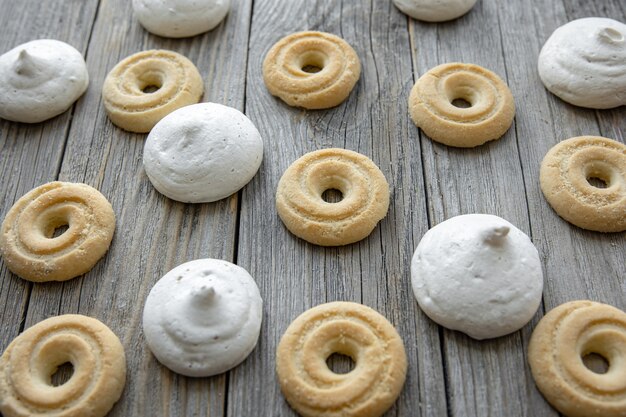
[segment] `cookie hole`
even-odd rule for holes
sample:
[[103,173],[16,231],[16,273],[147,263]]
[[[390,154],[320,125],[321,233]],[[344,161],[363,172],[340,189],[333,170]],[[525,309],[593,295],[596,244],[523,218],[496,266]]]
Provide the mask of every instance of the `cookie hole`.
[[160,86],[154,85],[150,84],[152,85],[148,85],[142,88],[142,92],[148,94],[154,93],[160,89]]
[[333,353],[326,359],[326,363],[330,371],[337,374],[345,374],[350,372],[354,369],[355,365],[354,361],[350,356],[338,353]]
[[582,359],[583,362],[586,367],[593,372],[599,374],[604,374],[608,372],[609,367],[609,363],[607,359],[603,356],[596,353],[592,352],[583,356]]
[[51,385],[56,387],[63,385],[69,381],[74,373],[74,369],[73,365],[69,362],[62,363],[64,364],[59,365],[55,372],[51,375],[50,379],[51,381]]
[[325,66],[326,59],[326,55],[318,51],[308,51],[300,56],[300,68],[303,72],[308,73],[317,73],[323,70]]
[[472,104],[466,100],[462,98],[457,98],[453,100],[452,100],[451,104],[456,107],[459,108],[468,108],[472,106]]
[[154,71],[150,70],[142,74],[138,79],[138,87],[143,93],[150,94],[154,93],[160,89],[163,85],[164,76],[158,71]]
[[62,235],[69,229],[69,225],[68,224],[64,224],[55,228],[50,238],[54,239]]
[[319,66],[309,64],[302,67],[302,71],[309,73],[316,73],[320,72],[323,68]]
[[332,188],[325,190],[322,194],[322,198],[325,202],[330,203],[337,203],[343,200],[343,193],[336,189]]
[[608,187],[608,182],[605,180],[597,176],[590,176],[586,178],[586,179],[589,184],[594,187],[603,189]]

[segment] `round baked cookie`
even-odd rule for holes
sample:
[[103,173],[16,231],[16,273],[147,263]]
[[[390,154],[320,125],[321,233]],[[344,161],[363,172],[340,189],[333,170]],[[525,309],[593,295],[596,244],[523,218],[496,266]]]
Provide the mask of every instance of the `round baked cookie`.
[[579,106],[598,109],[605,109],[626,105],[626,24],[612,19],[596,17],[590,17],[571,21],[556,29],[542,47],[538,60],[538,69],[541,80],[548,90],[566,102]]
[[289,105],[311,109],[324,109],[337,106],[347,98],[358,80],[360,75],[360,61],[354,49],[343,39],[333,34],[313,31],[306,31],[292,34],[283,38],[272,47],[266,56],[263,65],[263,76],[265,84],[271,94],[280,98]]
[[[311,243],[324,246],[336,246],[354,243],[367,237],[387,212],[389,204],[389,186],[382,172],[369,158],[356,152],[337,148],[330,148],[307,153],[289,166],[279,181],[276,194],[276,205],[278,213],[288,230],[297,236]],[[324,192],[333,189],[342,193],[343,199],[336,203],[326,202],[322,197]]]
[[[568,417],[617,417],[626,416],[626,313],[612,306],[585,300],[568,302],[553,309],[542,318],[533,332],[529,344],[528,359],[533,376],[540,391],[551,405]],[[608,371],[603,374],[592,371],[583,363],[583,357],[592,353],[602,356],[608,363]]]
[[245,269],[226,261],[215,259],[199,259],[182,264],[171,270],[154,285],[147,298],[143,314],[143,329],[149,348],[160,362],[173,371],[186,376],[205,377],[225,372],[242,362],[255,347],[259,336],[262,317],[262,300],[256,282]]
[[451,218],[433,227],[424,235],[415,251],[411,265],[412,287],[420,308],[434,321],[447,328],[461,331],[478,340],[498,337],[517,331],[532,319],[541,302],[543,283],[541,264],[537,249],[526,235],[512,224],[497,216],[485,214],[468,214]]
[[[406,353],[400,336],[388,320],[370,307],[351,302],[334,302],[320,305],[306,311],[291,323],[281,339],[276,352],[276,368],[281,389],[288,403],[303,417],[380,417],[395,401],[402,389],[406,377],[407,365]],[[351,357],[354,363],[354,370],[344,374],[336,374],[328,368],[326,361],[334,352]]]
[[[458,147],[474,147],[499,138],[508,130],[514,118],[515,108],[513,97],[507,85],[494,73],[478,65],[461,63],[447,63],[435,67],[418,79],[411,91],[409,99],[409,112],[414,123],[432,139],[446,145]],[[453,104],[457,99],[469,103],[469,107],[463,108]]]
[[115,125],[127,131],[141,133],[149,132],[155,124],[165,116],[178,108],[199,102],[203,92],[203,81],[197,69],[192,62],[185,57],[175,52],[166,50],[148,50],[131,55],[120,62],[110,71],[104,82],[102,92],[105,108],[110,119]]
[[[115,227],[115,217],[111,204],[99,191],[85,184],[61,182],[52,182],[40,186],[32,190],[19,199],[8,212],[2,224],[0,236],[0,251],[9,270],[24,279],[35,282],[54,281],[64,281],[81,275],[90,270],[109,248]],[[55,230],[64,226],[68,226],[68,230],[54,238]]]
[[[26,330],[11,342],[0,358],[0,411],[5,417],[44,416],[64,417],[81,416],[101,417],[106,415],[120,397],[125,384],[126,364],[124,350],[117,336],[105,325],[96,319],[80,315],[68,314],[47,319],[36,324]],[[68,381],[59,386],[54,386],[50,379],[57,371],[58,367],[69,362],[73,367],[73,373]]]
[[[591,136],[582,136],[568,139],[559,143],[549,150],[542,162],[540,172],[540,185],[546,199],[559,216],[571,223],[584,229],[603,232],[618,232],[626,230],[626,145],[608,138]],[[604,183],[607,188],[599,188],[588,181],[595,178]]]
[[263,142],[259,132],[251,121],[242,113],[236,109],[214,103],[201,103],[181,108],[164,117],[152,130],[146,140],[143,157],[144,168],[151,182],[158,191],[168,197],[178,201],[196,203],[217,201],[235,193],[249,182],[259,169],[263,156]]
[[174,38],[188,37],[212,30],[224,19],[230,9],[230,0],[133,0],[132,4],[134,12],[142,26],[150,32],[160,36]]
[[396,7],[406,14],[416,19],[431,22],[440,22],[455,19],[467,13],[475,4],[477,0],[392,0]]
[[66,43],[57,40],[41,39],[28,42],[20,45],[0,56],[0,118],[13,121],[28,123],[38,123],[63,113],[86,91],[89,81],[86,64],[80,52]]

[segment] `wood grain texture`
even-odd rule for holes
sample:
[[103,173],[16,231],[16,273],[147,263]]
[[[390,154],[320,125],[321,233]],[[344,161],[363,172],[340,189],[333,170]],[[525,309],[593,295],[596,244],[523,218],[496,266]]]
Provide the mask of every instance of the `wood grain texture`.
[[[526,360],[528,338],[544,312],[568,300],[587,298],[626,309],[626,233],[606,234],[584,231],[562,220],[547,204],[538,185],[539,166],[546,152],[557,142],[576,135],[598,134],[625,142],[626,107],[599,111],[570,106],[545,90],[536,71],[538,51],[554,29],[572,19],[602,15],[626,22],[626,5],[621,0],[560,0],[516,1],[480,0],[468,15],[454,21],[436,24],[420,22],[406,17],[387,0],[234,0],[227,19],[212,32],[187,39],[167,39],[148,34],[134,18],[129,0],[60,0],[53,2],[0,0],[0,53],[34,38],[56,38],[70,43],[85,54],[90,76],[90,88],[71,110],[44,123],[29,125],[0,121],[0,215],[4,216],[16,199],[38,184],[57,179],[89,183],[110,199],[117,217],[116,231],[109,253],[85,276],[62,283],[30,284],[11,274],[0,260],[0,349],[4,349],[20,330],[52,315],[76,312],[99,318],[119,336],[126,350],[129,374],[123,395],[109,416],[295,416],[281,394],[275,374],[275,348],[288,325],[303,311],[321,303],[338,300],[361,302],[376,309],[394,324],[403,338],[409,360],[408,378],[400,397],[386,416],[557,416],[535,387]],[[151,48],[172,49],[194,61],[205,81],[204,101],[213,101],[242,109],[255,123],[265,141],[264,159],[259,172],[240,193],[213,204],[175,203],[156,192],[142,170],[144,135],[126,133],[108,122],[101,100],[101,86],[108,71],[125,56]],[[501,215],[532,237],[544,266],[544,302],[531,323],[513,335],[480,342],[436,325],[419,310],[410,286],[410,259],[423,234],[431,227],[455,215],[475,212]],[[228,373],[210,378],[180,377],[160,365],[148,350],[141,329],[142,308],[150,288],[164,273],[181,263],[206,256],[234,261],[249,271],[259,285],[264,302],[261,338],[249,358]],[[287,167],[304,153],[330,147],[346,148],[366,154],[381,168],[392,189],[389,213],[365,240],[345,247],[325,248],[309,244],[288,233],[276,213],[274,195],[279,178]],[[517,108],[514,124],[502,138],[474,149],[456,149],[434,143],[412,124],[407,111],[408,94],[415,80],[433,66],[451,61],[474,62],[495,72],[511,87]],[[347,101],[332,109],[312,112],[290,107],[266,92],[260,68],[267,50],[284,35],[303,30],[322,30],[341,36],[353,46],[362,61],[362,76]]]
[[[259,128],[266,141],[267,150],[261,172],[244,192],[242,203],[238,261],[257,279],[267,306],[262,329],[263,340],[249,360],[252,366],[235,369],[246,376],[229,387],[228,415],[249,415],[254,410],[264,410],[269,415],[295,415],[282,398],[275,375],[275,347],[289,323],[305,310],[321,303],[338,300],[361,302],[378,310],[398,327],[404,339],[410,363],[407,383],[396,405],[389,411],[389,415],[445,415],[445,396],[437,328],[418,310],[410,289],[409,266],[415,242],[427,229],[419,144],[406,135],[410,127],[406,105],[412,80],[406,18],[389,3],[361,2],[358,6],[349,1],[257,1],[254,6],[251,34],[246,111]],[[307,152],[328,147],[341,147],[361,152],[369,157],[380,167],[390,184],[392,199],[390,212],[369,237],[356,244],[337,248],[323,248],[309,244],[290,234],[282,224],[274,207],[274,195],[279,178],[291,163]],[[268,93],[262,81],[261,70],[262,60],[271,46],[285,35],[302,30],[316,30],[334,33],[345,39],[356,51],[362,63],[361,78],[346,102],[326,111],[306,111],[288,106]]]

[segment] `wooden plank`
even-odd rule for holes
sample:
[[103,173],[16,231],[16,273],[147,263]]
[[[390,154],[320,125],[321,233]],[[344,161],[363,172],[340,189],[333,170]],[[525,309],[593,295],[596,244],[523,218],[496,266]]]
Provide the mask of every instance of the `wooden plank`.
[[[25,124],[0,120],[0,219],[3,219],[10,208],[19,198],[34,187],[56,179],[60,165],[74,108],[50,120],[35,124]],[[69,43],[84,54],[98,4],[97,0],[78,0],[66,1],[59,4],[34,0],[16,2],[8,0],[0,0],[0,55],[21,44],[36,39],[48,38],[57,39]],[[0,261],[0,300],[2,321],[0,329],[0,351],[2,351],[19,332],[24,324],[24,317],[32,285],[9,272],[1,259]],[[92,82],[88,90],[95,89]],[[78,102],[84,101],[84,96]]]
[[120,0],[102,0],[90,44],[87,60],[93,87],[77,108],[60,172],[60,179],[85,182],[99,189],[111,202],[117,217],[116,232],[109,253],[86,276],[63,283],[34,287],[26,322],[34,323],[50,315],[74,312],[96,317],[108,325],[121,339],[125,347],[129,372],[124,393],[109,416],[144,415],[223,415],[227,374],[211,378],[188,378],[177,375],[158,364],[146,346],[141,328],[141,320],[144,301],[153,284],[166,272],[178,264],[197,258],[209,257],[234,260],[234,252],[238,199],[236,195],[212,204],[181,204],[165,198],[153,188],[142,168],[143,145],[146,135],[127,133],[112,125],[107,118],[102,104],[100,90],[106,75],[115,64],[128,55],[145,49],[160,48],[174,50],[188,57],[199,69],[205,82],[204,101],[214,101],[243,109],[248,32],[251,5],[249,1],[233,2],[232,9],[224,23],[210,33],[180,40],[160,38],[145,31],[133,16],[131,2]]
[[[381,6],[372,1],[365,2],[356,7],[353,2],[256,0],[254,6],[250,48],[246,111],[259,128],[266,142],[267,149],[261,173],[243,193],[238,260],[259,282],[266,306],[262,331],[262,341],[248,360],[248,366],[237,367],[235,374],[243,376],[229,385],[228,415],[248,415],[258,409],[269,415],[295,415],[281,395],[275,376],[275,347],[291,321],[306,309],[328,301],[341,300],[361,302],[378,310],[397,326],[404,340],[410,362],[407,382],[398,402],[387,414],[433,416],[445,414],[445,398],[438,332],[418,309],[411,292],[408,266],[416,240],[427,228],[419,143],[406,135],[410,127],[406,105],[412,81],[406,18],[388,2]],[[306,243],[288,232],[276,214],[274,194],[279,179],[286,168],[306,152],[329,147],[340,147],[358,151],[370,157],[382,169],[392,189],[391,207],[387,216],[368,238],[356,244],[338,248],[324,248]],[[338,34],[354,47],[362,62],[361,78],[347,101],[335,108],[321,111],[307,111],[289,107],[268,93],[262,80],[262,62],[268,49],[282,37],[301,30],[320,30]]]
[[[455,215],[471,213],[486,213],[498,215],[510,221],[530,235],[529,219],[526,203],[525,184],[518,156],[518,143],[523,139],[517,134],[515,121],[513,127],[500,139],[472,149],[458,149],[436,144],[420,132],[423,152],[431,223],[436,224]],[[446,368],[447,387],[450,416],[555,415],[544,403],[536,401],[537,394],[525,360],[525,347],[536,318],[520,331],[494,340],[476,341],[459,332],[443,330],[444,361]],[[503,58],[502,32],[522,30],[529,21],[520,16],[513,22],[502,22],[498,17],[498,1],[483,0],[477,4],[469,14],[452,22],[433,24],[411,21],[413,53],[417,77],[439,64],[450,62],[465,62],[478,64],[492,70],[507,82],[511,65],[517,65]],[[523,117],[527,110],[524,95],[517,91],[512,91],[516,100],[517,118]],[[409,132],[417,139],[417,128]]]
[[623,21],[626,16],[616,2],[607,1],[596,7],[590,2],[546,2],[535,3],[531,11],[514,8],[509,9],[501,8],[511,21],[518,18],[519,13],[532,13],[536,20],[537,44],[529,51],[520,54],[512,44],[518,45],[521,34],[508,34],[506,51],[511,61],[519,63],[510,70],[519,91],[532,91],[533,95],[528,95],[528,108],[535,111],[526,113],[526,117],[518,120],[518,129],[520,136],[528,138],[520,148],[527,186],[529,206],[534,239],[545,259],[546,285],[544,296],[547,310],[567,301],[586,298],[610,304],[622,309],[626,308],[626,288],[624,280],[626,233],[606,234],[579,229],[558,217],[545,200],[539,187],[538,178],[539,167],[545,153],[557,143],[571,137],[583,135],[603,135],[624,142],[626,108],[598,111],[576,107],[564,102],[544,89],[535,68],[538,52],[554,29],[573,19],[589,16],[604,16]]

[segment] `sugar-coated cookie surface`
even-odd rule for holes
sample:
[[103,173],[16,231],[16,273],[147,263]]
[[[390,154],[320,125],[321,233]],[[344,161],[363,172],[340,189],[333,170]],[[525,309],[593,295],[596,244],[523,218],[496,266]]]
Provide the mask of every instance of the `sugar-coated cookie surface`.
[[0,56],[0,118],[18,122],[37,123],[51,118],[64,112],[86,91],[89,81],[86,64],[80,52],[66,43],[57,40],[41,39],[28,42],[20,45]]
[[[566,302],[549,311],[539,322],[533,332],[528,347],[528,361],[537,386],[549,403],[567,417],[626,417],[626,313],[612,306],[586,300]],[[582,359],[591,352],[603,357],[609,365],[606,373],[597,373],[586,367]]]
[[212,376],[226,371],[242,362],[255,347],[259,336],[262,317],[262,300],[256,282],[245,269],[226,261],[215,259],[198,259],[178,266],[170,271],[157,282],[149,293],[143,312],[143,329],[149,348],[160,362],[173,371],[186,376],[199,377]]
[[[541,189],[546,199],[559,216],[578,227],[590,230],[604,232],[620,232],[626,230],[626,145],[608,138],[592,136],[581,136],[562,141],[549,150],[542,162],[540,172],[540,181]],[[588,181],[595,179],[604,182],[605,188],[593,185]]]
[[537,250],[528,237],[508,221],[494,215],[480,214],[468,214],[451,218],[433,227],[423,236],[413,256],[411,267],[412,287],[420,308],[434,321],[445,327],[463,332],[476,339],[494,338],[508,334],[521,328],[533,317],[541,301],[543,282],[541,264]]
[[165,50],[149,50],[136,53],[120,61],[108,74],[103,84],[102,93],[105,108],[109,118],[115,125],[127,131],[141,133],[149,132],[156,123],[168,114],[179,108],[199,102],[204,90],[203,82],[198,70],[190,60],[176,52]]
[[[345,245],[356,242],[367,237],[386,214],[389,206],[389,186],[383,174],[373,161],[363,155],[353,151],[337,148],[330,148],[307,153],[289,166],[280,179],[276,193],[276,208],[281,219],[290,232],[301,238],[317,245],[328,246]],[[342,200],[336,203],[325,202],[322,194],[329,189],[334,189],[342,193]]]
[[[22,278],[35,282],[67,280],[83,274],[90,270],[109,248],[115,228],[115,215],[109,201],[97,190],[85,184],[61,182],[52,182],[37,187],[23,196],[11,207],[2,224],[0,231],[0,252],[9,270]],[[55,230],[66,225],[68,229],[58,236],[54,236]]]
[[[0,358],[0,412],[6,417],[104,417],[120,397],[125,384],[126,372],[126,361],[123,347],[118,338],[108,327],[96,319],[80,315],[68,314],[47,319],[36,324],[26,330],[12,341]],[[73,365],[73,373],[67,382],[56,387],[52,384],[51,377],[66,361]]]
[[[291,323],[282,337],[276,352],[276,369],[281,389],[287,401],[301,415],[307,417],[379,417],[392,406],[402,389],[406,377],[407,360],[403,342],[396,330],[386,318],[367,306],[350,302],[334,302],[316,306],[304,312]],[[344,374],[337,374],[330,370],[325,360],[334,353],[346,355],[354,360],[354,370]]]
[[626,24],[608,18],[590,17],[571,21],[556,29],[545,43],[539,55],[538,66],[540,78],[548,90],[566,102],[582,107],[604,109],[626,105]]
[[[478,65],[462,63],[446,63],[433,68],[419,78],[412,89],[409,98],[409,112],[413,122],[427,134],[431,139],[449,146],[464,147],[473,147],[481,145],[488,141],[502,137],[512,124],[515,113],[515,106],[512,93],[502,79],[492,72]],[[470,105],[466,108],[455,105],[456,100],[462,100]]]
[[406,14],[416,19],[431,22],[440,22],[455,19],[467,13],[475,4],[477,0],[393,0],[396,7]]
[[132,0],[133,11],[143,27],[150,32],[161,36],[175,38],[188,37],[212,30],[224,19],[230,9],[230,0]]
[[178,201],[196,203],[217,201],[235,193],[249,182],[259,169],[263,156],[263,142],[259,132],[251,121],[242,113],[236,109],[216,103],[201,103],[182,108],[170,114],[160,121],[151,131],[145,143],[143,159],[145,171],[155,188],[161,193],[170,198]]
[[285,37],[272,46],[265,58],[263,64],[263,76],[265,84],[271,94],[280,98],[289,105],[309,109],[324,109],[336,106],[345,100],[349,95],[359,78],[361,69],[359,58],[353,48],[343,39],[333,34],[313,31],[306,31],[292,34]]

